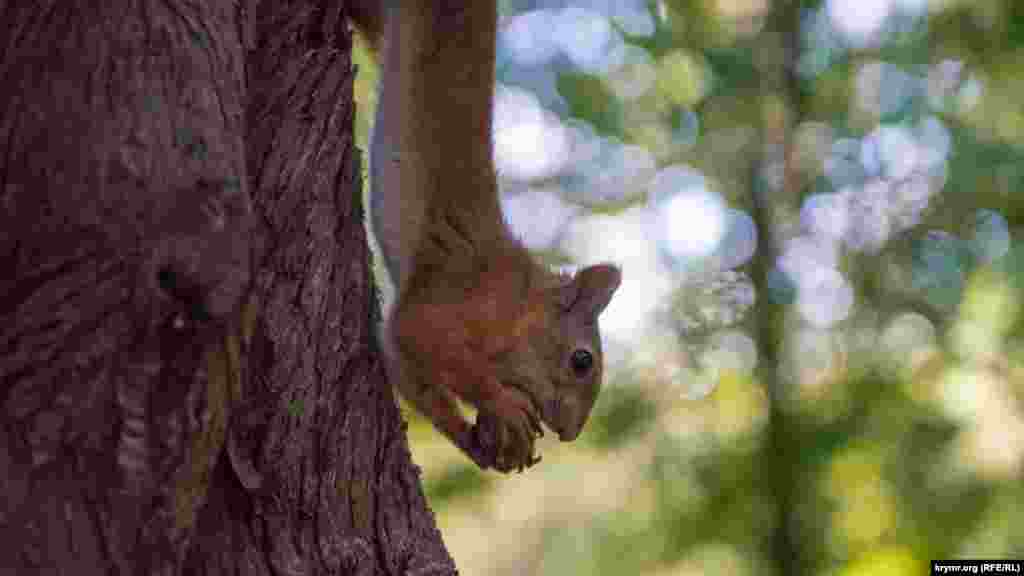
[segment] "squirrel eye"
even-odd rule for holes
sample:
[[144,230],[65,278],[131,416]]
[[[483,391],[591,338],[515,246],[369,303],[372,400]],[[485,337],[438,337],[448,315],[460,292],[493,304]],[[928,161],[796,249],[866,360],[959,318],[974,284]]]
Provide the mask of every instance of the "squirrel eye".
[[587,375],[593,366],[594,361],[593,356],[590,352],[584,349],[575,349],[571,356],[571,367],[577,377],[581,377]]

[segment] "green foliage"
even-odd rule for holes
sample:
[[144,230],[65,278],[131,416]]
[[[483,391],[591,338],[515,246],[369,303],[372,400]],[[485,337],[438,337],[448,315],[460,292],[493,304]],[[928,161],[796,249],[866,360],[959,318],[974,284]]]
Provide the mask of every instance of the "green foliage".
[[623,114],[621,103],[607,90],[601,78],[588,74],[566,73],[559,76],[558,83],[558,91],[570,104],[570,116],[586,121],[602,134],[618,134],[622,132],[623,124]]
[[542,569],[544,574],[575,574],[614,575],[630,573],[655,567],[665,547],[665,533],[658,530],[642,515],[634,514],[628,507],[599,514],[583,530],[571,530],[564,526],[551,527],[545,531]]
[[493,483],[492,479],[483,473],[474,465],[470,463],[459,463],[445,468],[438,474],[432,477],[424,479],[424,491],[429,501],[435,506],[443,506],[462,499],[468,498],[485,490]]
[[621,446],[644,432],[656,419],[656,407],[646,392],[637,386],[617,386],[604,389],[583,435],[588,442],[598,448],[611,449]]

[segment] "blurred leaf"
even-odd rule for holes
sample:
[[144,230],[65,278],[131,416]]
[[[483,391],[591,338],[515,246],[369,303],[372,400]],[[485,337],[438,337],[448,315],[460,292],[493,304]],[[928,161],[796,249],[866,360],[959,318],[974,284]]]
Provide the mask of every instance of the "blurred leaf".
[[618,510],[603,514],[596,519],[589,529],[594,533],[594,548],[593,552],[598,569],[593,573],[614,576],[641,571],[652,568],[660,557],[665,544],[664,534],[656,529],[648,520],[647,515],[635,514],[627,509]]
[[466,498],[482,492],[492,484],[492,479],[478,469],[474,464],[457,464],[446,468],[440,474],[433,478],[425,478],[423,482],[425,494],[433,506],[446,505],[456,500]]
[[697,484],[695,471],[691,460],[686,457],[686,453],[693,451],[683,443],[671,437],[664,437],[657,441],[649,475],[654,491],[654,512],[653,523],[666,540],[661,560],[668,563],[682,559],[690,548],[700,542],[704,533],[702,522],[705,494],[702,486]]
[[956,555],[958,544],[971,534],[985,511],[993,495],[991,487],[965,478],[955,478],[950,467],[953,463],[948,461],[950,444],[960,429],[951,423],[936,419],[918,419],[911,422],[898,450],[894,451],[886,465],[885,475],[894,481],[903,496],[903,515],[911,534],[925,546],[932,557],[951,557]]
[[658,63],[656,86],[658,91],[672,104],[692,107],[698,103],[707,92],[709,82],[706,64],[689,53],[684,51],[673,51],[663,56]]
[[923,559],[916,557],[910,549],[902,548],[886,548],[874,551],[869,553],[846,566],[839,574],[839,576],[913,576],[926,573],[930,565]]
[[617,386],[603,391],[588,425],[585,437],[588,442],[597,447],[608,449],[619,447],[646,430],[654,421],[657,415],[657,406],[639,386]]
[[825,427],[807,435],[809,439],[807,443],[801,450],[801,462],[810,467],[816,467],[826,463],[839,451],[848,446],[854,436],[854,429],[849,419],[843,422]]
[[598,132],[608,135],[620,134],[622,130],[622,121],[623,113],[620,102],[605,86],[601,78],[589,74],[573,73],[564,73],[559,76],[557,83],[558,91],[569,102],[570,110],[570,116],[581,119],[591,124]]

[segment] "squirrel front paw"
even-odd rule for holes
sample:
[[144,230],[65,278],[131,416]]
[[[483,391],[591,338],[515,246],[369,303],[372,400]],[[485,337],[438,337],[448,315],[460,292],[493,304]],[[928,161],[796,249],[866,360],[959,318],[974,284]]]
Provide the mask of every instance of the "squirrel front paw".
[[473,431],[477,443],[490,458],[490,465],[500,472],[521,471],[539,462],[540,458],[534,456],[534,440],[544,434],[535,408],[529,398],[519,390],[512,388],[503,388],[502,393],[492,410],[485,408],[480,410]]

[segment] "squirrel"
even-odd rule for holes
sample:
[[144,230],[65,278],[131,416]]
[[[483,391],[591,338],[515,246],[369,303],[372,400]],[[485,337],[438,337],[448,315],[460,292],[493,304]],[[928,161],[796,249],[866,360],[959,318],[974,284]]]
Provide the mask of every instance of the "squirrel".
[[[418,0],[414,2],[349,0],[351,19],[376,54],[381,70],[379,105],[370,147],[371,225],[398,296],[381,334],[390,378],[399,392],[480,468],[520,472],[541,460],[534,456],[534,440],[543,434],[542,421],[564,441],[574,440],[583,428],[601,387],[603,361],[597,320],[621,282],[621,270],[609,263],[584,268],[572,276],[554,273],[535,261],[506,225],[499,203],[497,176],[492,157],[492,121],[497,23],[496,0]],[[477,422],[472,425],[461,415],[456,398],[477,407]]]

